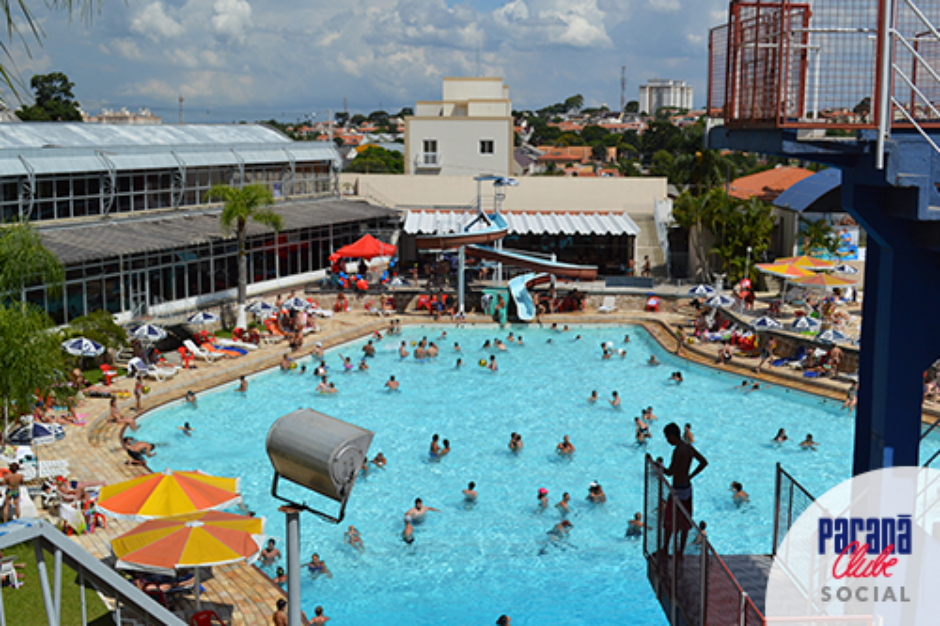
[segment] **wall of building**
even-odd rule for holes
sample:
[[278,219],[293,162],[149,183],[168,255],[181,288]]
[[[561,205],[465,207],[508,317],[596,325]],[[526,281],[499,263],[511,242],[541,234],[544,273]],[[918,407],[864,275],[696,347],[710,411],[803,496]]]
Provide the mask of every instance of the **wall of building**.
[[442,100],[449,100],[464,101],[474,99],[496,99],[509,98],[508,87],[504,86],[502,78],[496,77],[445,77],[443,81]]
[[[423,118],[415,117],[406,119],[405,165],[407,174],[415,174],[439,176],[470,176],[482,174],[509,176],[512,161],[513,139],[512,119],[508,117],[487,119],[464,117],[437,117]],[[414,165],[423,153],[423,140],[436,139],[440,168],[418,168]],[[493,154],[480,154],[480,140],[493,140]]]

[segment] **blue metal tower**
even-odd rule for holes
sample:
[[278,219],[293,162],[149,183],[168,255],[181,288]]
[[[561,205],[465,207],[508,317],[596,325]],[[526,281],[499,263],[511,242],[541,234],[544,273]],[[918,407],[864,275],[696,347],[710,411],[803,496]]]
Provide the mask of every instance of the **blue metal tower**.
[[728,23],[712,30],[710,52],[709,115],[725,122],[708,133],[709,147],[777,155],[825,164],[842,171],[842,205],[868,232],[854,463],[854,474],[889,466],[919,464],[924,372],[940,354],[940,86],[940,7],[934,1],[922,9],[912,0],[833,0],[757,2],[731,2]]

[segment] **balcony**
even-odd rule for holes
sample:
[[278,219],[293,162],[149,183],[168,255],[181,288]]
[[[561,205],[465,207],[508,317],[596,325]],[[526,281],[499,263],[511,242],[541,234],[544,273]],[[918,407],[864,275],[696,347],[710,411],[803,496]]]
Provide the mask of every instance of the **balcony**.
[[416,154],[414,164],[416,169],[440,169],[442,166],[442,155],[439,153],[424,152]]

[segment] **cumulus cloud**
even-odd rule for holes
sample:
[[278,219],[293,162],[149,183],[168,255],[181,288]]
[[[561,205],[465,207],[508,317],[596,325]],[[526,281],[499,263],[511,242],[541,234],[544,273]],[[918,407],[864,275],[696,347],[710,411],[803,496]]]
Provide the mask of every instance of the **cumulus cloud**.
[[182,24],[168,15],[162,2],[156,1],[144,7],[131,21],[130,30],[145,36],[155,41],[162,39],[173,39],[181,36],[185,30]]
[[[604,24],[608,21],[608,14],[598,4],[597,0],[531,0],[527,3],[523,0],[513,0],[493,11],[492,18],[504,38],[520,48],[543,47],[548,44],[581,48],[610,48],[613,44]],[[620,21],[614,16],[613,21]]]
[[252,14],[251,6],[246,0],[216,0],[213,6],[215,14],[212,18],[212,24],[216,33],[226,38],[240,42],[244,41],[246,32],[250,25]]
[[139,60],[143,58],[143,56],[135,41],[131,38],[119,38],[111,41],[111,48],[122,57],[129,60]]
[[647,0],[647,6],[654,11],[669,12],[677,12],[682,8],[680,0]]

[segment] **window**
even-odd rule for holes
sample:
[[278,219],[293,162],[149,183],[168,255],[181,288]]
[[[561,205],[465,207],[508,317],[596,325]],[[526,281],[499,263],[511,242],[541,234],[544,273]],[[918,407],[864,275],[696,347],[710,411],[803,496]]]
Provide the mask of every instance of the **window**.
[[494,141],[485,139],[479,141],[479,150],[481,155],[490,155],[494,154]]
[[423,152],[426,154],[437,154],[437,140],[433,139],[428,140],[423,140]]

